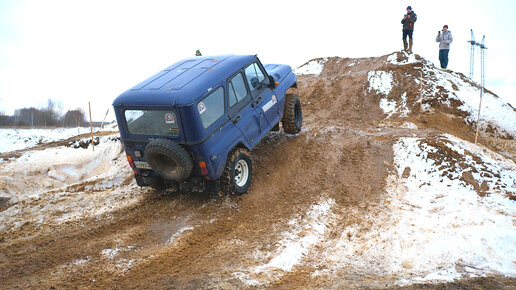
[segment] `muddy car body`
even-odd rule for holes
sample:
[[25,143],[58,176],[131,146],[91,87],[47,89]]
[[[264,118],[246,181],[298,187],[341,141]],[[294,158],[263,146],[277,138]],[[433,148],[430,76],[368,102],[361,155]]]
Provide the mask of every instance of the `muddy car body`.
[[183,60],[176,63],[121,94],[113,103],[122,141],[137,182],[139,186],[160,185],[172,185],[202,182],[206,187],[218,190],[219,185],[228,193],[239,194],[245,192],[250,185],[252,172],[252,162],[249,153],[271,129],[278,129],[281,120],[286,133],[298,133],[301,129],[301,107],[298,96],[286,93],[288,89],[296,86],[296,76],[288,65],[262,65],[256,55],[226,55],[211,57],[197,57]]

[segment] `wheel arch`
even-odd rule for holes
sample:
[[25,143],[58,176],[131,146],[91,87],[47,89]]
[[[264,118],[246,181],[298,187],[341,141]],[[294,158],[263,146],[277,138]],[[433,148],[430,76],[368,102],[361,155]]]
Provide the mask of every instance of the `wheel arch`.
[[244,140],[237,140],[237,142],[231,146],[228,146],[229,149],[225,152],[224,156],[224,160],[222,160],[221,164],[224,164],[218,168],[216,174],[216,179],[218,179],[221,177],[225,167],[228,160],[229,155],[235,150],[239,148],[241,148],[251,152],[251,151],[250,147],[246,144]]

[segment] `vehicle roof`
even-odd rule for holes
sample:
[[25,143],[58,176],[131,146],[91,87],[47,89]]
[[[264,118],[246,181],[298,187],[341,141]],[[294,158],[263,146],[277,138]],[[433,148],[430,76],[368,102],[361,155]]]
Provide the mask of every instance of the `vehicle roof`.
[[240,69],[256,57],[256,55],[222,55],[220,56],[215,56],[195,57],[181,60],[168,67],[118,96],[113,103],[114,106],[139,106],[143,105],[150,106],[186,106],[191,104],[215,86]]

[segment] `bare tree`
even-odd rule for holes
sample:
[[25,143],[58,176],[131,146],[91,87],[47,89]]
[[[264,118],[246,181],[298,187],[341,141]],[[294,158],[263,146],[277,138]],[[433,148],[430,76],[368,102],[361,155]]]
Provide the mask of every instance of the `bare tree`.
[[63,126],[67,127],[71,127],[80,126],[86,122],[86,115],[83,109],[79,108],[78,108],[74,110],[68,110],[61,119]]

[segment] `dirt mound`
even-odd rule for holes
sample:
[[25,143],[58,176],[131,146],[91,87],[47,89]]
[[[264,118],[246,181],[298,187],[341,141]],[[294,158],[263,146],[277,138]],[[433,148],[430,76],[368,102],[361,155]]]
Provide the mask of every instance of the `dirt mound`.
[[[478,87],[459,74],[438,69],[419,56],[395,53],[381,57],[353,59],[329,58],[312,60],[299,70],[298,89],[291,90],[302,99],[304,123],[302,132],[296,136],[272,131],[252,153],[254,160],[253,185],[248,193],[238,198],[184,192],[165,196],[158,192],[136,187],[118,139],[104,137],[95,153],[68,145],[79,138],[20,152],[20,157],[0,169],[0,219],[4,220],[0,245],[0,287],[113,288],[233,288],[256,287],[285,288],[322,288],[397,287],[409,283],[442,281],[441,277],[490,277],[471,279],[457,285],[511,285],[513,278],[498,279],[500,273],[512,273],[510,252],[502,262],[510,268],[479,269],[478,261],[491,260],[491,248],[481,257],[463,255],[454,245],[473,244],[469,220],[454,220],[458,211],[448,211],[446,205],[474,206],[467,212],[475,215],[486,208],[482,202],[496,197],[489,207],[513,197],[516,189],[515,164],[497,153],[501,150],[510,157],[515,153],[512,119],[491,119],[493,112],[510,112],[515,117],[514,108],[496,101],[494,93],[486,92],[489,107],[483,121],[481,142],[494,151],[461,140],[473,140],[476,114],[465,94],[477,95]],[[513,221],[496,211],[488,216],[497,222],[487,235],[494,244],[508,237],[495,235]],[[429,223],[450,219],[451,223],[434,226],[455,239],[444,251],[424,248],[427,243],[441,244],[444,236],[428,227]],[[82,162],[82,167],[45,155],[69,156]],[[36,157],[43,162],[32,165]],[[505,210],[513,214],[509,205]]]
[[[320,64],[320,69],[315,71],[316,74],[308,74],[300,76],[300,92],[305,102],[305,108],[310,111],[310,115],[316,116],[317,121],[325,119],[327,123],[342,122],[352,126],[397,125],[407,121],[415,123],[418,127],[433,128],[443,132],[455,135],[467,140],[473,140],[475,132],[480,92],[480,87],[460,73],[438,69],[431,63],[417,55],[410,55],[398,52],[375,58],[345,59],[336,57],[309,61],[305,66],[312,66],[316,63]],[[489,145],[490,138],[513,140],[516,135],[516,121],[513,117],[516,111],[511,105],[504,102],[493,93],[486,89],[484,96],[480,127],[484,145]]]

